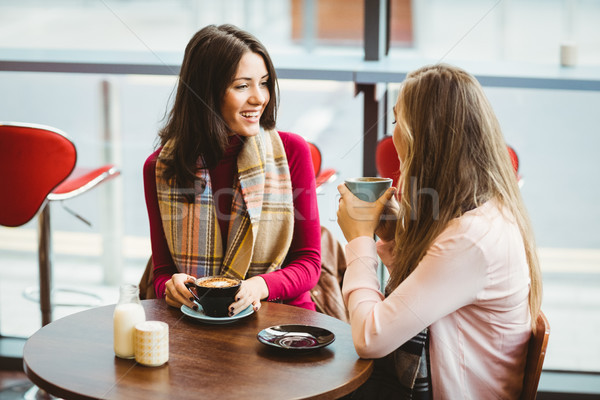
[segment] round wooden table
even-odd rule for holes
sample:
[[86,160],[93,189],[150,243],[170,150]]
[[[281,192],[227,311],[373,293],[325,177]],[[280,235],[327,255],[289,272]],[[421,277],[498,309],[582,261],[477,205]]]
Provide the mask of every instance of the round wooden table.
[[[169,362],[161,367],[147,367],[113,356],[112,317],[114,305],[95,308],[71,315],[46,325],[29,338],[24,349],[24,366],[26,374],[37,385],[51,394],[67,399],[214,399],[335,399],[353,391],[369,377],[373,366],[372,360],[359,359],[354,349],[349,325],[337,319],[317,312],[281,304],[264,302],[258,312],[230,324],[211,325],[183,315],[180,310],[167,306],[163,300],[144,300],[143,304],[148,320],[165,321],[169,326]],[[282,350],[264,345],[257,340],[257,333],[267,327],[285,324],[300,324],[318,326],[329,330],[335,334],[335,341],[326,347],[309,351]]]

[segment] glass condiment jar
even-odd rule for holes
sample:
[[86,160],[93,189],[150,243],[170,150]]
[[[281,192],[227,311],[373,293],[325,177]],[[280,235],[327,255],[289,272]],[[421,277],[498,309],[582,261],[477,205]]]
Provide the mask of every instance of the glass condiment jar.
[[130,359],[134,358],[134,340],[135,326],[138,322],[142,322],[146,319],[144,310],[139,297],[139,289],[137,285],[129,284],[121,285],[119,300],[115,308],[113,316],[114,344],[114,351],[116,356],[122,358]]

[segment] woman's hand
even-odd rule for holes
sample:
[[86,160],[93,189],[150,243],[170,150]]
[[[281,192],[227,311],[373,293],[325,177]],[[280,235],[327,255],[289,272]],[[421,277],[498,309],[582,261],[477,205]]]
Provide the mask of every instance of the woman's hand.
[[256,312],[261,308],[261,300],[268,297],[269,293],[267,285],[264,279],[260,276],[256,276],[243,281],[235,297],[236,301],[229,306],[229,315],[231,316],[235,315],[244,310],[251,304]]
[[342,183],[337,188],[341,196],[337,213],[338,223],[348,243],[357,237],[364,236],[372,237],[379,224],[380,218],[384,208],[395,192],[395,188],[390,188],[378,199],[374,202],[367,202],[359,199]]
[[182,273],[173,274],[171,279],[166,282],[165,289],[165,300],[168,305],[179,308],[183,304],[197,311],[198,307],[193,301],[194,298],[185,285],[186,282],[195,282],[195,277]]
[[389,241],[395,238],[396,225],[398,220],[398,215],[400,208],[399,202],[397,201],[396,196],[392,196],[389,200],[385,205],[382,213],[380,217],[380,221],[375,231],[375,235],[381,239],[385,241]]

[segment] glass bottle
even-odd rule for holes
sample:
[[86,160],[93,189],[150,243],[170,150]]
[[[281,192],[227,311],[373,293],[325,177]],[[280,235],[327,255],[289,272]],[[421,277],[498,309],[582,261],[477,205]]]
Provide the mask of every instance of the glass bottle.
[[130,359],[134,358],[134,338],[135,326],[138,322],[142,322],[146,319],[144,310],[139,297],[139,289],[137,285],[129,284],[125,284],[120,287],[120,293],[119,300],[115,308],[113,316],[114,342],[114,351],[116,356],[122,358]]

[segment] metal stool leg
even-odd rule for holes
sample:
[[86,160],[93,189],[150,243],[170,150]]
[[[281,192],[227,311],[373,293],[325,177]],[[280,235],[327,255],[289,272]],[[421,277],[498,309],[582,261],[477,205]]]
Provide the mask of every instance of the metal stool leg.
[[[52,289],[52,244],[50,214],[50,202],[48,202],[39,213],[38,220],[38,242],[39,272],[39,288],[31,287],[26,288],[23,292],[23,296],[29,300],[40,303],[40,307],[42,318],[42,326],[52,322],[53,306],[68,306],[95,307],[101,305],[103,301],[101,297],[95,294],[76,289]],[[52,294],[63,293],[85,297],[86,301],[70,302],[55,302]]]
[[42,326],[44,326],[52,321],[51,286],[52,281],[51,260],[51,244],[50,221],[50,205],[48,202],[41,211],[38,218],[39,254],[39,277],[40,299],[40,307],[42,318]]

